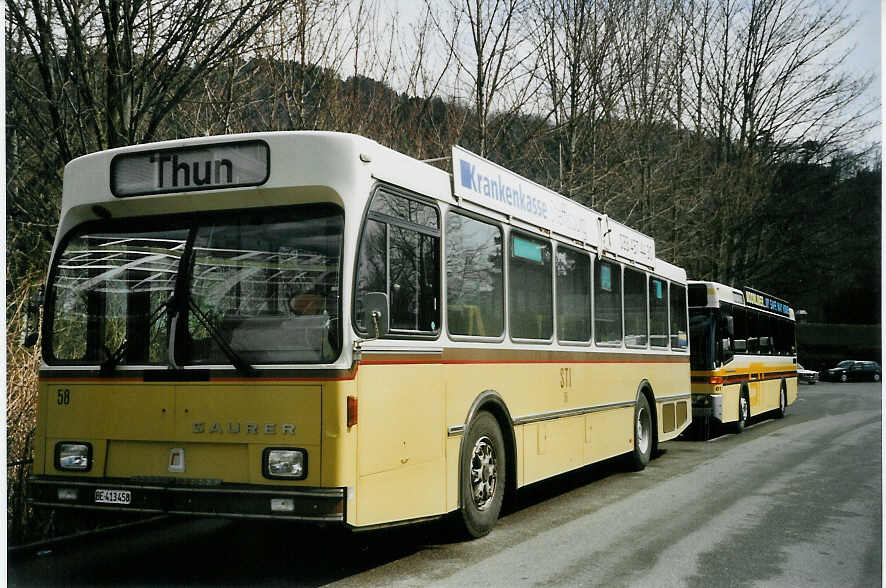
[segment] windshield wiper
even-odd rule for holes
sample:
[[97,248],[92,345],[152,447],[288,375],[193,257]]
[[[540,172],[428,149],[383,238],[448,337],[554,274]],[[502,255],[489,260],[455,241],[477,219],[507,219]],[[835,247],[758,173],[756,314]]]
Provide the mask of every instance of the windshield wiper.
[[[113,373],[115,369],[122,359],[128,346],[128,339],[124,338],[123,342],[111,353],[106,346],[103,346],[108,357],[100,364],[100,374],[105,375]],[[170,295],[170,297],[151,312],[150,320],[147,328],[149,332],[173,303],[174,295]]]
[[128,344],[128,340],[124,339],[114,352],[110,352],[107,347],[103,345],[103,348],[108,356],[100,365],[100,374],[105,375],[113,373],[123,356],[126,350]]
[[219,331],[215,323],[208,319],[190,297],[188,300],[188,307],[193,314],[207,330],[212,338],[226,356],[240,373],[246,376],[256,376],[258,373],[256,369],[242,358],[227,342]]

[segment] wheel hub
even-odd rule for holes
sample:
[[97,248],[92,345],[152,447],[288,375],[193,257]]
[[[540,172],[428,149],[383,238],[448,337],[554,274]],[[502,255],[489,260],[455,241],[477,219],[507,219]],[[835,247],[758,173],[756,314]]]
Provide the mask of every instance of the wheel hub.
[[472,451],[471,468],[471,486],[474,503],[479,510],[484,510],[490,506],[495,495],[497,480],[497,465],[495,453],[491,440],[484,435],[475,444]]
[[636,430],[635,434],[637,446],[641,453],[646,453],[649,442],[649,418],[645,408],[640,408],[637,413]]

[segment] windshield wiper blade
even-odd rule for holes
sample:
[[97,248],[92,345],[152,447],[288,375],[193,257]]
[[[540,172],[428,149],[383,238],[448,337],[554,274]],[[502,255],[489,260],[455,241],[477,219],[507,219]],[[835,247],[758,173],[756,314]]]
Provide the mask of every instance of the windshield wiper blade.
[[[108,356],[100,365],[100,374],[105,375],[113,373],[125,354],[128,344],[128,339],[124,339],[120,345],[112,354],[105,346],[104,348]],[[150,330],[172,305],[174,297],[171,295],[168,299],[159,305],[155,310],[151,312],[150,319],[147,329]]]
[[219,331],[215,324],[209,320],[192,299],[188,298],[188,305],[190,310],[207,330],[212,338],[226,356],[240,373],[246,376],[256,376],[258,373],[256,369],[242,358],[227,342]]
[[108,356],[100,365],[100,374],[105,375],[113,373],[123,356],[126,350],[128,344],[128,340],[124,339],[114,352],[109,352],[108,348],[103,345],[103,348]]

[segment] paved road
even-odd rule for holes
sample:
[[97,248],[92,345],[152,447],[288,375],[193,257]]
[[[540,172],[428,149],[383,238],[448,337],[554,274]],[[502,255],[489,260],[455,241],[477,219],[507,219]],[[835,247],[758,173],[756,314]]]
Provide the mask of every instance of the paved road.
[[882,523],[881,386],[877,384],[833,384],[801,385],[801,396],[783,421],[758,419],[744,434],[719,436],[707,441],[678,440],[663,445],[664,453],[641,473],[628,473],[616,462],[606,462],[521,490],[516,506],[502,518],[491,535],[468,543],[449,538],[442,522],[354,536],[290,525],[214,520],[181,520],[53,549],[50,553],[9,561],[8,581],[11,586],[78,585],[211,585],[470,586],[580,585],[585,586],[880,586],[882,582]]

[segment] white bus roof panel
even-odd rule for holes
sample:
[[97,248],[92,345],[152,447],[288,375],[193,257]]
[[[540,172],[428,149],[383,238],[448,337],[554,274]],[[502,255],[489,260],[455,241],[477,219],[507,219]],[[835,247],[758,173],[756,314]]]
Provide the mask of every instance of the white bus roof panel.
[[[246,206],[261,206],[280,202],[273,190],[295,187],[324,187],[346,199],[356,191],[368,199],[367,187],[374,177],[449,204],[463,202],[519,221],[551,235],[648,268],[665,277],[685,281],[684,270],[656,258],[653,239],[456,145],[452,147],[454,175],[355,134],[315,131],[281,131],[192,138],[129,146],[90,154],[73,160],[66,166],[61,215],[61,233],[77,222],[97,217],[94,205],[102,206],[114,217]],[[223,159],[235,157],[227,144],[267,144],[267,174],[262,163],[247,176],[233,174],[231,183],[215,184],[229,171]],[[186,164],[197,171],[207,185],[193,186],[198,174],[193,170],[187,186],[183,175],[177,180],[182,191],[171,190],[173,171]],[[164,184],[155,193],[150,186],[151,181]],[[140,174],[139,179],[127,178],[126,173]],[[150,168],[151,156],[160,167]],[[73,209],[78,209],[78,214],[67,215]],[[211,171],[213,180],[206,183]]]

